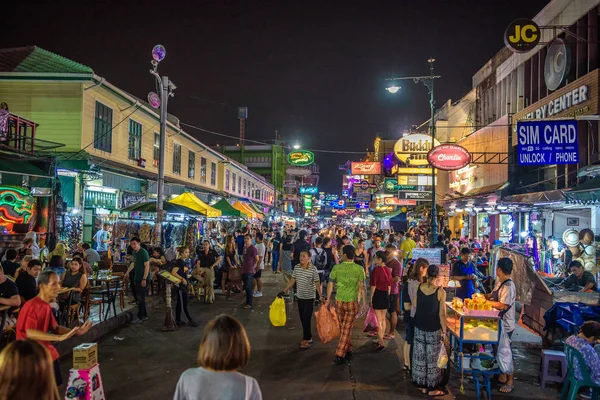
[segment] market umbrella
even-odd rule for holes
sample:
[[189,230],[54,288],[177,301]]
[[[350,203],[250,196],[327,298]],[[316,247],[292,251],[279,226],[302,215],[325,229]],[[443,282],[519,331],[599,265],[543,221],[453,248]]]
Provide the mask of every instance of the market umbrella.
[[223,199],[221,199],[216,203],[212,205],[212,207],[221,211],[222,212],[222,216],[237,217],[247,217],[247,214],[233,207],[227,200]]
[[232,206],[236,209],[244,213],[250,218],[257,218],[256,213],[251,210],[250,210],[244,206],[244,204],[239,201],[236,201]]
[[265,218],[264,217],[263,214],[258,212],[247,202],[241,201],[242,206],[250,212],[251,212],[254,214],[254,218],[261,219]]
[[[157,201],[146,201],[148,202],[137,203],[124,208],[120,209],[120,211],[125,212],[139,212],[156,213],[157,207]],[[187,207],[167,202],[163,202],[163,209],[168,213],[177,214],[196,215],[200,214],[196,211]]]
[[193,194],[194,193],[186,192],[169,201],[170,203],[184,206],[192,209],[207,217],[212,218],[221,216],[221,211],[214,208],[205,203]]
[[251,201],[248,201],[247,204],[252,210],[259,214],[264,216],[265,214],[258,206]]

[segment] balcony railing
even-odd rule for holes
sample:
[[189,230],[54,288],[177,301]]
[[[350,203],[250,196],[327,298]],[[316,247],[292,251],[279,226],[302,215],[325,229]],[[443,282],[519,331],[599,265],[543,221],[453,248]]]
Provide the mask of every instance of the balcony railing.
[[36,139],[36,131],[38,124],[28,119],[15,114],[10,113],[0,109],[0,149],[10,150],[33,155],[35,151],[43,151],[63,147],[64,144],[57,143],[44,140]]

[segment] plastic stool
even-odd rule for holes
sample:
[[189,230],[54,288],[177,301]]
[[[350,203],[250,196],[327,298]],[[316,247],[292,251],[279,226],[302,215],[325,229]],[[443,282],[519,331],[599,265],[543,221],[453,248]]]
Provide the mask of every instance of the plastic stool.
[[[543,349],[542,352],[541,379],[540,384],[541,388],[545,388],[545,385],[547,381],[562,383],[564,382],[568,371],[568,366],[566,356],[564,352],[560,351]],[[548,375],[548,369],[550,361],[556,361],[560,363],[560,375]]]

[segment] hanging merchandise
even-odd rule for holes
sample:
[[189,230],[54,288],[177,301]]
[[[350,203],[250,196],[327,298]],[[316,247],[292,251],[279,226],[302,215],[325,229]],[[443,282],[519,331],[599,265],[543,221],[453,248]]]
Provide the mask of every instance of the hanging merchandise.
[[184,239],[186,231],[186,227],[182,225],[178,225],[176,226],[175,226],[172,232],[172,243],[178,247],[184,245]]
[[184,245],[189,247],[192,248],[196,248],[196,245],[198,233],[198,224],[195,220],[191,220],[188,222],[185,241]]
[[173,247],[172,246],[172,239],[171,237],[174,226],[172,223],[165,223],[167,224],[163,224],[163,233],[162,231],[163,237],[161,238],[165,249]]
[[142,243],[149,243],[152,236],[153,226],[146,222],[142,224],[138,233],[140,239]]
[[61,233],[60,237],[62,241],[64,241],[71,254],[72,253],[75,252],[80,241],[83,233],[83,218],[80,216],[64,215],[64,229]]

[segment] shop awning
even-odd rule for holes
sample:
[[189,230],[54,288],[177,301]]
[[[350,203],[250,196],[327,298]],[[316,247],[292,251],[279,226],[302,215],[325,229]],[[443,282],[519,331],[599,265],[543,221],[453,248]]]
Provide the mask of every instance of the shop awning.
[[[157,201],[149,201],[147,202],[137,203],[127,207],[120,209],[121,212],[141,212],[156,213],[157,207]],[[176,214],[193,215],[203,215],[200,213],[190,208],[180,205],[175,204],[168,202],[163,202],[163,209],[168,213]]]
[[400,210],[398,210],[393,212],[377,215],[375,215],[376,218],[383,219],[389,219],[397,216],[403,212]]
[[235,217],[247,217],[247,214],[233,207],[227,200],[223,199],[221,199],[216,203],[212,205],[212,207],[221,211],[222,212],[222,216]]
[[520,194],[503,197],[503,201],[510,203],[524,204],[533,205],[540,205],[557,203],[561,203],[566,201],[566,190],[550,190],[552,191],[539,192]]
[[171,203],[181,205],[192,209],[199,212],[200,214],[210,218],[218,217],[222,215],[221,211],[210,206],[195,196],[193,193],[186,192],[169,201]]
[[236,201],[233,205],[233,207],[242,212],[246,214],[250,218],[258,218],[258,214],[250,209],[243,203],[239,201]]
[[23,160],[13,159],[0,159],[0,173],[6,174],[21,175],[19,176],[27,175],[31,177],[44,178],[53,178],[50,174],[33,164],[29,162]]
[[260,211],[255,208],[251,202],[241,202],[246,209],[247,209],[255,214],[255,218],[259,219],[263,219],[264,218],[264,214]]
[[256,204],[249,200],[247,200],[246,203],[252,210],[259,214],[264,216],[265,214]]

